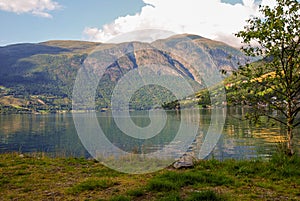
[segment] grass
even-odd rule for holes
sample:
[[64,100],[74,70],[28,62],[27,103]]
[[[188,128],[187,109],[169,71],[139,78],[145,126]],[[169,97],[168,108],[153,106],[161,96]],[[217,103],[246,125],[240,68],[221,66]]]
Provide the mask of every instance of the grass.
[[219,195],[217,195],[214,191],[208,190],[205,191],[195,192],[190,195],[186,200],[187,201],[200,201],[198,200],[207,201],[221,201],[226,200],[225,197],[223,197]]
[[0,154],[0,200],[96,200],[121,201],[138,200],[183,201],[206,200],[300,200],[300,158],[296,156],[294,157],[288,157],[279,154],[272,157],[270,161],[259,160],[241,161],[230,160],[222,161],[212,160],[200,161],[191,169],[186,169],[176,170],[170,167],[155,173],[137,175],[123,174],[105,167],[95,160],[88,160],[81,158],[49,158],[42,154],[28,155],[15,154]]
[[67,192],[68,192],[71,194],[78,194],[84,191],[102,190],[106,189],[115,185],[116,183],[111,180],[105,180],[89,179],[87,180],[75,185],[68,190]]
[[128,197],[122,195],[119,195],[115,196],[108,200],[113,201],[128,201],[132,200]]
[[183,187],[191,185],[192,186],[221,186],[232,185],[235,181],[229,177],[228,176],[213,172],[192,170],[193,171],[177,172],[172,172],[172,171],[161,174],[155,177],[149,181],[148,189],[151,191],[165,191],[178,190]]

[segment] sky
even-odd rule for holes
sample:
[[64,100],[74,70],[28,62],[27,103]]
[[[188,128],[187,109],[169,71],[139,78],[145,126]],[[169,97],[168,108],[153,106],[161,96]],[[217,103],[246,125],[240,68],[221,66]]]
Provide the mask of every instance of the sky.
[[233,46],[238,46],[241,42],[232,35],[242,29],[245,24],[245,20],[252,16],[258,16],[258,4],[268,5],[272,5],[275,0],[87,0],[0,0],[0,46],[18,43],[34,43],[51,40],[83,40],[105,42],[109,41],[115,37],[132,31],[150,29],[156,29],[170,31],[177,34],[186,33],[195,34],[212,39],[222,41]]

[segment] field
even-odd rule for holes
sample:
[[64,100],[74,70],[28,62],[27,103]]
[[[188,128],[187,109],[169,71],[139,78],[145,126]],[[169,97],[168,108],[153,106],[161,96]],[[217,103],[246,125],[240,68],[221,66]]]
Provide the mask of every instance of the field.
[[268,161],[262,160],[241,161],[229,160],[224,161],[210,160],[198,161],[194,168],[177,170],[171,167],[155,173],[138,175],[123,174],[107,168],[97,161],[80,158],[50,158],[41,153],[26,155],[16,153],[0,154],[0,200],[120,200],[186,200],[190,201],[197,200],[300,200],[300,158],[295,156],[291,158],[278,154]]

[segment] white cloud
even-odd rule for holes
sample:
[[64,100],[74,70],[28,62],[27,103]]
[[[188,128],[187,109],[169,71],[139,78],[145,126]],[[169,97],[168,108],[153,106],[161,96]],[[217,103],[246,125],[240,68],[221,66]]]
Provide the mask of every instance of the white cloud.
[[[188,33],[200,35],[211,39],[220,40],[237,47],[240,44],[237,38],[233,34],[242,29],[245,24],[245,22],[249,17],[258,15],[258,4],[253,0],[243,0],[243,3],[233,5],[228,3],[224,3],[219,0],[143,0],[146,5],[142,8],[141,12],[134,15],[129,15],[117,18],[112,23],[104,25],[102,28],[85,28],[84,33],[85,39],[104,42],[111,39],[116,36],[132,31],[147,29],[161,29],[178,33]],[[262,0],[262,4],[266,5],[272,3],[274,0]]]
[[274,0],[262,0],[261,5],[264,6],[269,6],[272,7],[270,8],[275,7],[276,3],[276,1]]
[[0,0],[0,10],[17,13],[17,14],[30,13],[37,16],[48,18],[52,18],[52,16],[47,12],[52,11],[61,8],[61,7],[58,3],[51,0]]

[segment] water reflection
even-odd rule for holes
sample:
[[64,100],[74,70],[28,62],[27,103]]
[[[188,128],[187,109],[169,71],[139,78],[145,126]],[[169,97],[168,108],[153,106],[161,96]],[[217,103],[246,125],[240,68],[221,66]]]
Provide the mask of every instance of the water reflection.
[[[232,108],[228,110],[226,122],[223,132],[223,135],[215,149],[210,156],[221,160],[228,158],[243,159],[256,158],[258,157],[263,158],[267,158],[271,156],[274,152],[278,151],[279,147],[279,143],[286,143],[286,137],[284,133],[284,130],[280,124],[276,123],[271,125],[266,122],[259,125],[253,125],[248,122],[250,121],[242,120],[244,115],[248,112],[249,108],[238,108]],[[299,129],[295,129],[295,145],[296,149],[300,149],[300,143]]]
[[[23,114],[21,115],[0,115],[0,153],[17,151],[22,152],[45,152],[52,156],[66,156],[89,157],[89,155],[81,143],[76,131],[71,114],[61,114],[31,115]],[[283,131],[279,125],[275,125],[271,127],[263,126],[252,126],[246,121],[239,120],[246,111],[244,108],[236,108],[227,111],[227,117],[221,137],[213,152],[209,157],[214,157],[218,159],[233,158],[241,159],[242,158],[267,157],[276,151],[278,142],[283,142],[287,139],[282,135]],[[150,140],[140,141],[140,146],[135,149],[131,146],[133,140],[122,136],[120,137],[118,129],[109,113],[96,113],[102,129],[110,133],[108,139],[123,149],[125,148],[127,151],[141,153],[142,151],[150,153],[162,148],[168,142],[174,138],[174,133],[178,128],[180,120],[180,116],[177,111],[172,111],[168,120],[162,137],[157,137]],[[211,110],[205,109],[200,110],[200,127],[198,136],[192,143],[192,147],[196,152],[200,150],[204,139],[211,123]],[[149,123],[149,117],[142,112],[132,112],[132,118],[133,122],[141,127],[146,127]],[[197,124],[194,117],[199,110],[189,111],[186,118],[190,123]],[[295,144],[299,149],[299,135],[300,131],[298,128],[295,138]]]
[[12,115],[0,115],[0,153],[7,152],[45,152],[52,156],[87,156],[87,154],[80,142],[75,130],[72,117],[70,114],[59,114],[39,115],[16,114]]

